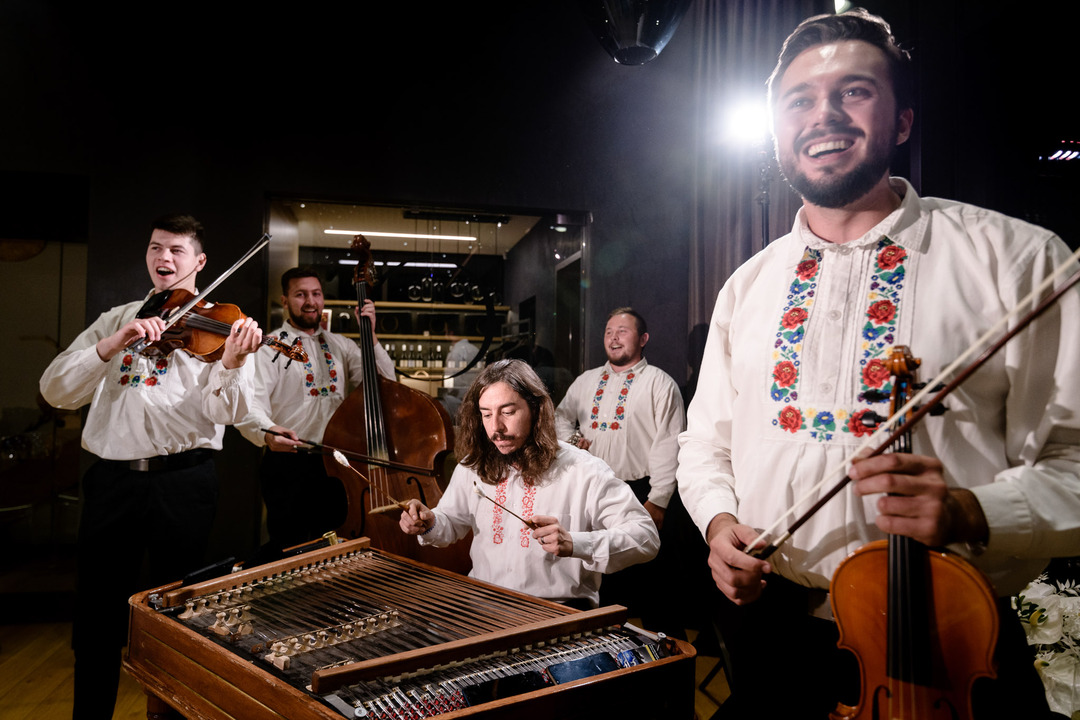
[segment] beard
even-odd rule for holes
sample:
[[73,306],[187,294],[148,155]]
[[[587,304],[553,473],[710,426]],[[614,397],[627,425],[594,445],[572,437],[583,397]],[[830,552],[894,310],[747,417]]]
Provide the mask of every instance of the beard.
[[295,315],[290,310],[289,315],[289,320],[294,327],[304,330],[318,330],[321,325],[321,313],[316,314],[312,319],[307,319],[303,314]]
[[891,133],[883,136],[884,142],[869,146],[869,154],[863,161],[847,172],[830,174],[820,180],[811,180],[803,173],[797,170],[793,157],[780,158],[780,170],[787,182],[806,202],[819,207],[834,209],[842,208],[855,202],[871,191],[888,171],[896,152],[896,127],[895,122]]

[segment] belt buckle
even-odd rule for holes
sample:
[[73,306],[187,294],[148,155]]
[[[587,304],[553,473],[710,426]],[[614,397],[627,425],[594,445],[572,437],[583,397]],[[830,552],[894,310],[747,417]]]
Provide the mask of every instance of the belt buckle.
[[129,463],[129,469],[138,472],[148,472],[150,469],[150,459],[146,458],[131,460]]

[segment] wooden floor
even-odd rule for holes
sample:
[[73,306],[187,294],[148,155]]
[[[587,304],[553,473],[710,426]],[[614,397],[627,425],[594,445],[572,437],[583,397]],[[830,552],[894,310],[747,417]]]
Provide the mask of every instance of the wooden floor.
[[[66,622],[0,625],[0,717],[4,720],[69,720],[72,710],[72,682],[73,654],[70,648],[71,624]],[[140,686],[123,672],[114,720],[142,720],[146,717],[145,698]],[[718,707],[716,700],[721,700],[727,696],[727,683],[721,670],[704,692],[696,692],[695,709],[699,720],[708,720]],[[699,655],[697,659],[697,677],[699,683],[716,664],[717,658]]]

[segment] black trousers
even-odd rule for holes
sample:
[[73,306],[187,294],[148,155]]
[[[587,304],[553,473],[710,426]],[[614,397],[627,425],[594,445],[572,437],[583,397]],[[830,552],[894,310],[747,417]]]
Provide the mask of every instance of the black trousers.
[[[853,654],[836,646],[838,631],[835,622],[807,615],[807,590],[776,576],[770,576],[763,596],[754,603],[737,607],[715,589],[716,617],[731,660],[728,676],[733,694],[714,715],[714,719],[779,717],[824,720],[839,702],[854,706],[859,700],[859,666]],[[1034,654],[1027,644],[1023,630],[1006,597],[999,600],[999,639],[995,651],[998,679],[979,679],[972,692],[972,708],[976,720],[1004,718],[1052,718],[1041,682],[1033,666]]]
[[[646,629],[680,638],[686,638],[685,628],[689,627],[685,605],[685,584],[679,574],[679,546],[676,539],[680,522],[689,521],[676,492],[669,503],[660,532],[661,543],[657,556],[652,560],[604,576],[600,589],[600,606],[618,604],[627,607],[631,617],[639,618]],[[643,505],[650,490],[649,477],[627,483]]]
[[126,462],[96,461],[83,477],[81,510],[77,551],[77,595],[73,629],[73,647],[75,654],[75,681],[74,718],[112,718],[118,686],[122,648],[126,644],[128,621],[128,597],[139,591],[178,580],[202,565],[216,509],[218,487],[212,452],[207,449],[181,454],[175,467],[143,472],[131,470]]
[[326,532],[338,529],[344,522],[347,511],[347,499],[344,487],[340,480],[327,474],[322,455],[301,453],[277,453],[266,450],[263,455],[260,466],[260,486],[265,507],[269,542],[260,550],[258,562],[267,562],[280,558],[282,549],[320,538]]

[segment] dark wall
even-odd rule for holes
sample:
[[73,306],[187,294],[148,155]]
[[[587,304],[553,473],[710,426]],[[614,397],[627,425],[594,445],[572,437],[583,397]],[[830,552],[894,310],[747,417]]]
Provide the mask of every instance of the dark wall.
[[[0,12],[0,91],[12,112],[0,113],[0,171],[61,173],[87,178],[89,189],[87,316],[142,295],[148,289],[144,259],[148,220],[162,212],[191,211],[208,227],[206,283],[230,266],[263,232],[267,193],[375,201],[592,211],[593,269],[586,311],[597,333],[610,306],[629,303],[666,318],[653,334],[650,358],[680,380],[685,377],[686,299],[669,288],[683,286],[686,275],[691,139],[691,29],[683,26],[658,60],[641,67],[618,66],[604,53],[569,0],[530,0],[510,3],[392,3],[392,8],[291,7],[286,11],[165,10],[155,6],[124,13],[50,2],[8,2]],[[224,512],[233,521],[220,528],[220,546],[245,550],[254,535],[254,450],[230,430],[221,462],[228,475]],[[261,256],[241,269],[216,291],[216,298],[248,308],[266,308],[266,266]],[[602,361],[595,342],[587,366]]]

